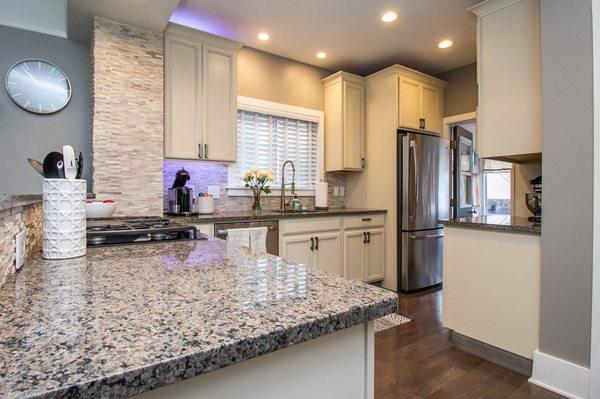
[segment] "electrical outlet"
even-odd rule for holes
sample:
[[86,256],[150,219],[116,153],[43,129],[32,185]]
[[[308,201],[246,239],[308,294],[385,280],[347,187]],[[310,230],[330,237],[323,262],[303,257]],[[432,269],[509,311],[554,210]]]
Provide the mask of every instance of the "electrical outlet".
[[207,186],[207,193],[215,198],[220,198],[220,186],[216,185],[212,186]]
[[340,186],[339,189],[339,194],[341,197],[345,196],[345,188],[342,186]]
[[334,190],[333,190],[335,198],[336,197],[340,195],[340,187],[336,186],[334,186]]
[[17,270],[21,268],[24,263],[25,259],[26,241],[26,232],[24,228],[23,230],[16,235],[15,240],[15,267]]

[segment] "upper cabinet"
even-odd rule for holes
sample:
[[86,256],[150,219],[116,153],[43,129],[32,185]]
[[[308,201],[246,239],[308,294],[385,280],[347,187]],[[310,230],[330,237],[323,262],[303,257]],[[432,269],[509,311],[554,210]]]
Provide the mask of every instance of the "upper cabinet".
[[428,83],[410,76],[400,75],[398,79],[399,101],[399,108],[398,112],[399,118],[399,126],[402,127],[429,131],[441,134],[443,129],[443,113],[444,91],[443,86]]
[[236,162],[237,133],[236,124],[237,104],[236,81],[236,59],[239,43],[203,32],[171,23],[165,32],[164,38],[165,56],[165,158]]
[[489,0],[470,9],[478,16],[477,30],[479,103],[478,129],[480,157],[502,159],[517,161],[539,157],[541,150],[541,83],[540,8],[539,0]]
[[364,115],[365,99],[364,78],[344,72],[338,72],[324,79],[323,78],[325,105],[325,124],[324,128],[325,140],[325,171],[361,171],[364,167]]

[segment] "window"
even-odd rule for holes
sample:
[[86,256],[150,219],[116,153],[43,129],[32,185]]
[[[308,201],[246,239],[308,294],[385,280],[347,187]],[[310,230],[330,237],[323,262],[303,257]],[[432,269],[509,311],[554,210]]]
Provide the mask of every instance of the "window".
[[[243,186],[241,175],[249,169],[255,166],[264,169],[273,169],[276,177],[271,187],[277,189],[281,183],[281,169],[284,162],[289,159],[294,163],[296,188],[304,195],[314,195],[314,189],[320,174],[320,122],[322,118],[322,112],[313,111],[260,100],[239,97],[238,101],[237,124],[237,163],[229,167],[229,190],[228,195],[248,195],[242,190],[238,190]],[[286,182],[291,182],[292,174],[291,168],[286,168]]]
[[512,165],[509,163],[490,160],[483,160],[482,177],[483,188],[482,192],[483,196],[484,215],[491,215],[496,214],[509,215],[511,212],[511,183]]

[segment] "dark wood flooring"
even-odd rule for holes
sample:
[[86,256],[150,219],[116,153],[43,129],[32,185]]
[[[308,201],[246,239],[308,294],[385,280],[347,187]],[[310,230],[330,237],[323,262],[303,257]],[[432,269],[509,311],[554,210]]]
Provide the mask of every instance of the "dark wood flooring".
[[561,396],[528,383],[525,376],[453,347],[449,340],[449,331],[442,326],[442,291],[439,289],[416,294],[399,296],[399,312],[412,318],[411,322],[375,334],[375,399],[426,398],[430,399],[477,398],[497,398],[520,399],[526,398],[547,399],[563,398]]

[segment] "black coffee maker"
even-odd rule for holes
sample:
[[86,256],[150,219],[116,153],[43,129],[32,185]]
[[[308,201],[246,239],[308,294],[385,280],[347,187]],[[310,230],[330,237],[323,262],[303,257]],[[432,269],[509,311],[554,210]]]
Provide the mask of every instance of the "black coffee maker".
[[183,167],[176,173],[172,188],[168,188],[168,214],[177,215],[189,215],[194,213],[194,189],[185,185],[190,179],[189,171],[188,173]]

